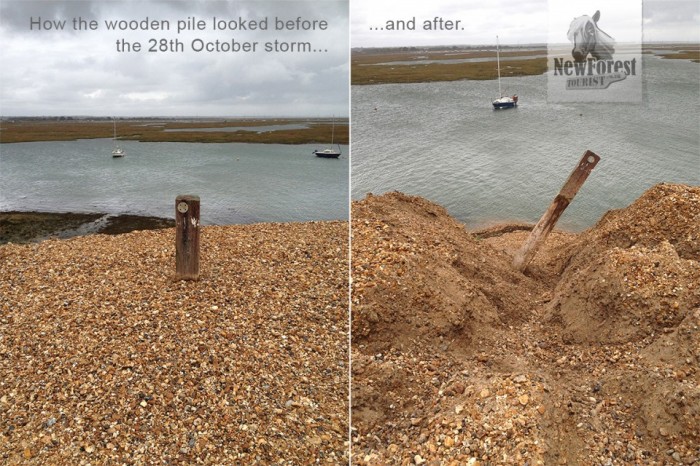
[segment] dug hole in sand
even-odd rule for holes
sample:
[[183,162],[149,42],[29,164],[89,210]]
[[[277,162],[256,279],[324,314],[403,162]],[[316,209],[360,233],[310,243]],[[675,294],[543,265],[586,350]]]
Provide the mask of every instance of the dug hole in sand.
[[395,193],[369,197],[353,204],[352,384],[353,464],[428,464],[432,465],[551,464],[700,464],[700,187],[662,184],[653,187],[627,208],[607,213],[594,227],[578,235],[554,230],[524,275],[511,268],[512,257],[529,234],[519,225],[472,232],[450,217],[444,209],[421,198]]

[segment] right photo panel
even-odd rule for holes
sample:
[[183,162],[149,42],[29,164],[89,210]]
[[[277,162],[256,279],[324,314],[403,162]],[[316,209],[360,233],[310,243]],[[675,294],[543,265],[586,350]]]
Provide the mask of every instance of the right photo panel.
[[556,0],[483,2],[440,0],[422,3],[355,0],[351,1],[351,275],[351,458],[356,465],[581,465],[700,464],[700,106],[700,5],[697,1],[623,0],[602,3]]

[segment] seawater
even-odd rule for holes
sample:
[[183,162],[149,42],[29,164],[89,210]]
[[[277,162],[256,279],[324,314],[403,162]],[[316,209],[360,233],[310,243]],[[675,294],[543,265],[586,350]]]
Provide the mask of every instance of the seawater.
[[135,214],[174,218],[176,196],[182,194],[199,194],[201,202],[201,220],[203,224],[221,224],[326,220],[344,220],[348,219],[349,173],[348,146],[343,146],[341,159],[322,159],[313,155],[312,150],[326,146],[229,143],[185,143],[120,141],[127,154],[122,158],[111,158],[112,141],[104,139],[0,144],[0,211],[101,212],[112,214]]
[[547,102],[546,75],[501,79],[505,94],[519,94],[519,108],[494,111],[490,103],[499,91],[497,81],[470,81],[352,86],[352,198],[361,199],[368,193],[378,194],[396,190],[425,197],[446,207],[451,214],[472,229],[498,222],[517,221],[536,222],[549,205],[585,151],[589,149],[601,156],[601,160],[559,222],[560,228],[576,231],[592,226],[606,211],[627,206],[654,184],[664,182],[700,185],[700,65],[685,60],[666,60],[652,56],[644,56],[644,97],[640,104],[560,104]]

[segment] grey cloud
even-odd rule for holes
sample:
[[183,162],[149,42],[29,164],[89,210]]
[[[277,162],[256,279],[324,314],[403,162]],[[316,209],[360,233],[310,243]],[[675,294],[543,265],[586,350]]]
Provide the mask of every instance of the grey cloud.
[[[81,16],[88,17],[95,17],[100,8],[99,2],[80,0],[61,2],[46,0],[28,0],[23,2],[11,1],[0,2],[0,18],[2,18],[2,26],[12,30],[18,33],[32,33],[30,26],[30,21],[32,18],[36,20],[40,18],[42,22],[46,20],[70,20],[75,17]],[[66,32],[72,32],[67,27]]]
[[[348,1],[235,2],[231,1],[171,1],[49,2],[2,0],[0,22],[0,67],[3,77],[0,87],[0,99],[3,114],[188,115],[234,115],[239,111],[249,115],[295,115],[308,116],[348,114]],[[191,15],[209,21],[212,16],[235,19],[239,16],[293,19],[298,16],[328,20],[330,27],[326,32],[226,31],[186,32],[179,36],[172,33],[91,31],[69,34],[43,34],[27,33],[25,23],[31,15],[61,19],[80,15],[87,19],[141,19],[145,17],[175,21]],[[328,53],[194,53],[116,53],[114,41],[119,37],[145,44],[154,36],[178,37],[187,45],[193,38],[265,42],[276,38],[289,41],[308,41],[319,47],[328,47]]]
[[697,21],[700,14],[700,3],[694,0],[658,0],[652,1],[648,0],[643,3],[644,18],[656,22],[661,22],[674,23],[679,22],[683,23],[689,21]]
[[643,3],[644,25],[644,41],[700,41],[700,30],[698,26],[700,19],[700,3],[694,0],[648,0]]
[[[497,32],[504,43],[541,43],[547,41],[549,2],[545,0],[496,0],[489,2],[478,0],[440,0],[436,2],[413,4],[397,0],[353,0],[351,4],[353,21],[352,28],[352,47],[484,44],[492,44]],[[700,4],[695,0],[643,0],[645,39],[666,41],[700,39],[697,24],[700,18]],[[446,18],[451,17],[462,20],[465,27],[463,34],[437,33],[424,33],[418,30],[403,34],[369,30],[369,26],[380,26],[369,22],[377,20],[378,12],[390,12],[382,20],[407,18],[427,11]],[[605,5],[591,7],[590,15],[598,8],[604,9]]]

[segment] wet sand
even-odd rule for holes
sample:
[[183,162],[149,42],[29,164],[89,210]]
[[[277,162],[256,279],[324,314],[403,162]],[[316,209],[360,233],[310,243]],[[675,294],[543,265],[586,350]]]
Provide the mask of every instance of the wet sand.
[[101,213],[63,213],[41,212],[25,212],[11,211],[9,212],[0,212],[0,244],[13,243],[26,243],[43,241],[49,238],[57,238],[62,239],[89,234],[119,234],[139,230],[149,230],[172,227],[176,224],[173,219],[155,217],[131,215],[109,215]]

